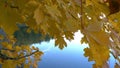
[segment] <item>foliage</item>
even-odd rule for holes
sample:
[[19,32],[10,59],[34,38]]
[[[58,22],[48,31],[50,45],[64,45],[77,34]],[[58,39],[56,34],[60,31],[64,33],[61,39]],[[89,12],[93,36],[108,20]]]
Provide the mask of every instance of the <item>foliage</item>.
[[[3,38],[7,36],[3,36],[4,37],[0,39],[1,40],[0,43],[0,63],[2,66],[2,68],[12,68],[21,67],[24,63],[24,68],[27,67],[25,68],[29,68],[32,64],[32,67],[36,67],[33,65],[37,65],[37,63],[40,59],[40,56],[44,53],[38,50],[40,49],[34,47],[30,48],[32,47],[24,45],[19,46],[15,46],[13,45],[14,41],[13,42],[14,38],[8,39],[9,38],[5,39],[7,38]],[[2,34],[5,35],[2,29],[1,30],[1,37],[2,35]],[[30,58],[34,58],[34,60],[32,59]]]
[[[119,18],[120,11],[119,13],[120,7],[120,1],[118,0],[1,0],[0,3],[0,10],[1,8],[0,15],[0,25],[10,37],[9,39],[11,39],[12,34],[18,29],[16,25],[17,22],[23,22],[31,29],[36,32],[42,31],[40,32],[44,35],[48,34],[55,39],[55,43],[57,47],[58,45],[60,49],[62,49],[68,45],[64,39],[65,38],[69,40],[73,40],[74,39],[73,36],[76,31],[81,30],[81,32],[84,36],[81,41],[82,43],[86,42],[85,43],[89,44],[89,48],[85,48],[85,55],[87,58],[88,56],[90,61],[95,61],[95,64],[92,66],[95,68],[101,68],[108,67],[107,64],[107,62],[109,58],[109,53],[111,53],[118,62],[117,64],[116,62],[115,68],[120,67],[120,57],[119,59],[120,51],[120,26],[120,16]],[[10,48],[13,50],[15,47],[5,47],[9,49]],[[10,61],[5,61],[6,65],[9,62],[13,63]],[[17,50],[19,49],[14,49]]]
[[[26,46],[26,45],[30,45],[34,43],[41,43],[43,41],[49,41],[51,39],[48,35],[44,36],[43,36],[39,33],[35,33],[32,29],[28,34],[27,30],[28,28],[26,25],[22,24],[18,24],[19,30],[14,32],[14,38],[11,38],[11,41],[8,37],[7,39],[7,36],[3,29],[0,29],[0,33],[1,37],[0,42],[0,56],[1,60],[0,61],[2,65],[3,68],[7,68],[11,67],[11,68],[22,67],[33,67],[37,66],[37,62],[39,61],[40,57],[43,53],[36,48],[34,47],[30,48],[30,46]],[[32,58],[35,58],[33,61]],[[15,64],[12,66],[11,65],[11,64]],[[7,67],[6,65],[7,63]],[[22,41],[23,40],[25,41]],[[15,45],[12,45],[13,44]]]

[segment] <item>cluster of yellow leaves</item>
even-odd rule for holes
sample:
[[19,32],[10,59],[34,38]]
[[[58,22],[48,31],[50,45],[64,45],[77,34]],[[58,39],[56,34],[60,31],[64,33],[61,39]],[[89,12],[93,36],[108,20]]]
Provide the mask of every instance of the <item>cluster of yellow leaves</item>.
[[18,29],[17,28],[16,23],[20,23],[27,22],[25,23],[29,22],[29,21],[32,16],[33,12],[35,9],[35,8],[37,5],[36,1],[32,0],[1,0],[0,3],[0,10],[1,8],[0,15],[1,15],[0,18],[0,25],[6,32],[6,33],[10,35],[14,33],[12,32],[16,32],[14,31]]
[[[31,49],[31,47],[27,45],[17,46],[12,46],[12,44],[10,44],[7,42],[2,42],[1,46],[2,44],[2,49],[0,50],[0,54],[2,54],[0,58],[1,60],[0,59],[0,64],[2,64],[2,68],[16,68],[17,66],[20,67],[23,65],[24,65],[24,68],[29,68],[31,66],[35,68],[38,68],[33,66],[38,64],[37,63],[39,60],[40,62],[41,55],[44,54],[40,51],[38,51],[39,49],[34,47],[34,45]],[[30,62],[32,61],[36,62],[34,63]],[[32,59],[33,57],[34,59],[35,60]],[[35,51],[37,52],[34,52]]]
[[[47,34],[47,33],[51,36],[58,40],[59,40],[59,36],[63,37],[61,36],[65,35],[65,39],[66,38],[70,40],[73,39],[73,33],[77,31],[79,28],[79,17],[78,19],[77,14],[80,10],[80,6],[75,4],[76,2],[72,0],[67,1],[67,0],[66,1],[62,0],[46,0],[42,2],[41,1],[38,7],[34,12],[34,17],[33,17],[35,20],[37,24],[44,33]],[[62,49],[66,44],[59,41],[56,41],[57,45],[60,45],[58,46]],[[74,7],[79,7],[77,8]],[[69,31],[69,35],[68,33]]]
[[[53,37],[56,38],[59,36],[63,36],[65,33],[65,37],[68,39],[71,40],[73,36],[73,33],[77,31],[80,27],[79,19],[77,15],[78,12],[79,14],[80,8],[80,4],[78,0],[47,0],[42,1],[34,0],[18,0],[20,1],[12,0],[9,0],[5,1],[0,1],[0,9],[5,9],[0,11],[0,25],[6,32],[9,35],[13,34],[17,28],[16,23],[25,23],[37,32],[38,30],[43,31],[43,34],[48,34]],[[72,34],[70,34],[66,33],[68,32]],[[70,37],[68,38],[68,36],[72,36]],[[63,45],[65,45],[64,43]]]

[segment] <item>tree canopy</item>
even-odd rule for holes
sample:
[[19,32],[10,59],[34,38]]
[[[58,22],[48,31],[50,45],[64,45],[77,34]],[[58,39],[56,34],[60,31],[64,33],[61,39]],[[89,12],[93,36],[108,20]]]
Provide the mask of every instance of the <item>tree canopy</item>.
[[[41,32],[42,35],[48,35],[53,38],[55,39],[55,46],[57,46],[61,49],[62,49],[67,46],[67,42],[66,44],[65,38],[70,41],[75,39],[73,37],[76,31],[80,30],[81,32],[84,36],[81,41],[81,43],[85,43],[89,45],[89,47],[84,49],[85,53],[84,56],[89,57],[88,60],[91,61],[95,61],[95,64],[93,64],[93,68],[108,68],[108,62],[107,62],[109,58],[111,53],[117,61],[115,67],[115,68],[120,67],[120,57],[119,59],[120,53],[120,16],[119,18],[120,12],[119,13],[120,7],[120,1],[118,0],[0,0],[0,25],[3,30],[7,33],[8,37],[6,38],[10,39],[10,43],[5,42],[1,42],[1,46],[5,48],[1,48],[0,63],[2,64],[3,68],[8,68],[3,66],[10,65],[15,61],[16,63],[10,68],[15,68],[14,65],[20,66],[21,62],[23,63],[27,58],[23,58],[20,60],[16,60],[26,55],[29,56],[29,55],[34,53],[35,52],[32,53],[32,49],[37,51],[38,52],[33,55],[36,55],[35,58],[41,56],[42,52],[40,51],[36,48],[31,48],[28,46],[20,45],[22,46],[12,46],[15,42],[15,38],[13,38],[13,35],[16,30],[18,30],[18,28],[16,24],[20,23],[24,24],[28,26],[27,30],[28,32],[31,30],[37,32]],[[9,57],[3,58],[2,57],[3,54],[11,56]],[[30,65],[30,63],[29,63],[25,65],[26,67]],[[1,35],[0,39],[5,39]],[[37,65],[33,64],[34,68],[35,67]],[[26,52],[26,54],[22,53]],[[7,59],[9,58],[9,60],[5,60]],[[10,59],[15,59],[13,60]]]

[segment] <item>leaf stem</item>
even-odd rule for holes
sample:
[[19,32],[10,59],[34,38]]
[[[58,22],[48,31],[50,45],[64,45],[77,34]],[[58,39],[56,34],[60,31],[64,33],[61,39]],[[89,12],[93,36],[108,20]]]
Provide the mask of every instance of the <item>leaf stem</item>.
[[83,5],[82,0],[80,0],[80,5],[81,13],[80,11],[81,17],[80,19],[81,23],[81,28],[84,29],[83,17],[83,10],[82,6],[83,8],[82,3]]

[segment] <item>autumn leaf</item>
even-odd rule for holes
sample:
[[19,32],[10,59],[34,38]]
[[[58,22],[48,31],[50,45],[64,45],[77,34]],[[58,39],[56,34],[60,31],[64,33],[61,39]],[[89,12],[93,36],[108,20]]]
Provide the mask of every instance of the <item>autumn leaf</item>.
[[66,39],[71,40],[75,39],[73,37],[73,33],[72,33],[68,31],[66,31],[65,34]]
[[2,64],[2,68],[16,68],[17,64],[16,66],[16,62],[15,64],[13,60],[7,60]]
[[[16,5],[12,5],[11,4],[10,0],[9,2],[8,0],[7,5],[8,7],[3,6],[6,4],[4,2],[1,4],[0,9],[2,9],[0,12],[0,16],[1,14],[0,19],[0,27],[2,27],[5,31],[6,33],[12,35],[15,30],[17,30],[17,28],[16,23],[21,22],[23,21],[20,15],[20,13],[18,9],[13,7]],[[11,7],[9,6],[11,5]],[[8,4],[9,4],[9,5],[8,6]]]
[[[98,31],[90,30],[90,32],[88,28],[86,31],[88,31],[86,33],[86,37],[89,44],[89,48],[86,48],[85,50],[85,54],[84,54],[87,58],[88,56],[90,61],[92,61],[90,60],[95,61],[96,66],[103,66],[106,61],[108,60],[109,56],[109,50],[108,45],[110,44],[109,41],[110,43],[109,39],[109,35],[108,35],[103,31],[101,29]],[[95,28],[96,26],[95,27],[91,27],[91,28]],[[103,57],[105,58],[102,58]]]
[[88,61],[93,61],[94,60],[93,57],[92,53],[90,49],[91,48],[86,48],[84,49],[85,53],[84,56],[86,57],[90,56],[88,59]]
[[87,45],[88,42],[86,36],[84,35],[81,40],[81,42],[80,40],[81,44],[86,43]]
[[36,21],[36,22],[38,25],[43,22],[43,21],[45,17],[44,13],[43,15],[43,9],[42,11],[40,7],[36,8],[36,10],[34,12],[34,17],[33,17]]
[[[95,42],[95,41],[90,38],[88,39],[91,40],[89,45],[90,47],[91,48],[86,48],[84,49],[85,53],[84,55],[87,57],[89,57],[89,61],[95,61],[96,65],[98,66],[102,66],[109,58],[109,51],[108,47],[104,45],[100,45]],[[104,57],[104,58],[103,59],[103,57]]]
[[55,45],[59,47],[61,49],[62,49],[67,46],[67,45],[63,37],[60,37],[55,40]]

